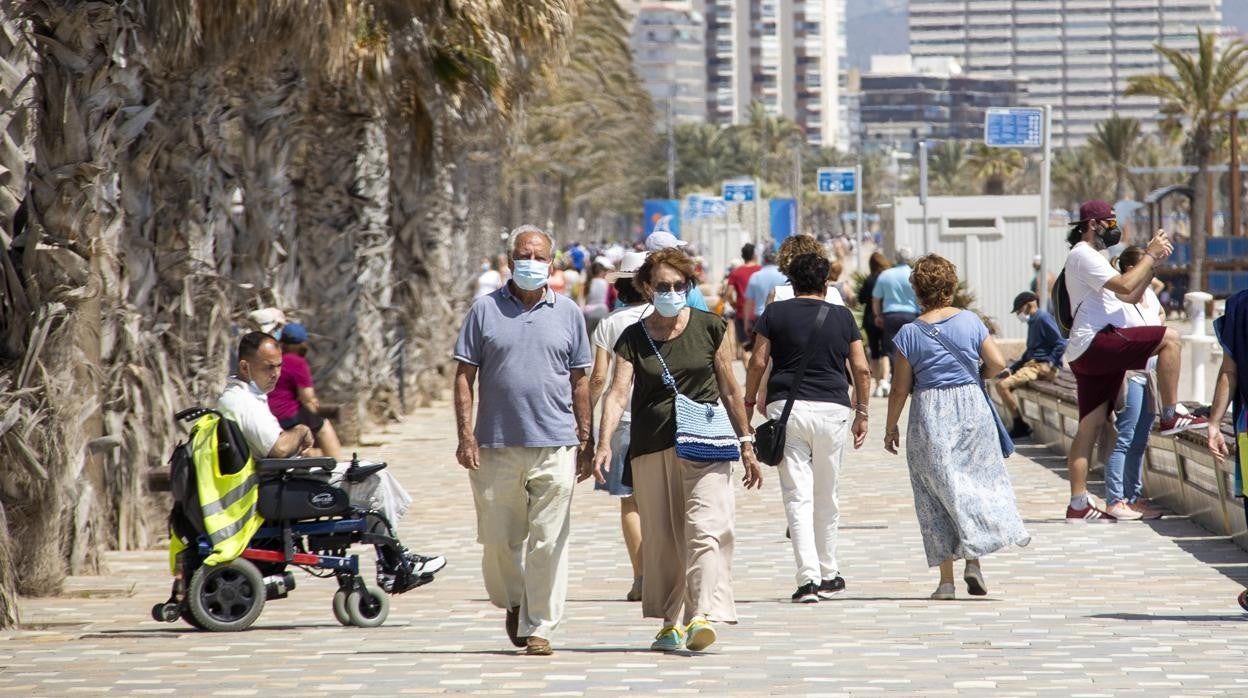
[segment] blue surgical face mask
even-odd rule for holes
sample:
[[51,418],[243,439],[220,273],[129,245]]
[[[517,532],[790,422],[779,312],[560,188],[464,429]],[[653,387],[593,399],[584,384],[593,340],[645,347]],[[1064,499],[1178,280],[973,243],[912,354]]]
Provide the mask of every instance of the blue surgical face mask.
[[685,307],[687,302],[686,293],[679,291],[673,291],[669,292],[656,293],[653,300],[653,304],[657,312],[664,317],[672,318],[678,315]]
[[266,394],[258,385],[254,380],[248,382],[248,386],[251,391],[257,395],[264,395]]
[[550,263],[529,259],[522,259],[513,261],[514,268],[512,278],[518,287],[527,291],[534,291],[545,287],[548,282]]

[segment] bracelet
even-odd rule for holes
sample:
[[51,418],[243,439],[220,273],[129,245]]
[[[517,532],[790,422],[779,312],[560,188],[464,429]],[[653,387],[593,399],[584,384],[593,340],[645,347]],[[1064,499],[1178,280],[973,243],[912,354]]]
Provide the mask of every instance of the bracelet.
[[869,414],[867,410],[863,409],[855,409],[855,413],[865,418],[869,418]]
[[739,443],[744,444],[748,443],[752,445],[755,441],[755,434],[746,434],[748,435],[738,436]]
[[1159,256],[1151,253],[1149,253],[1148,256],[1153,258],[1155,262],[1159,263],[1164,259],[1164,255]]

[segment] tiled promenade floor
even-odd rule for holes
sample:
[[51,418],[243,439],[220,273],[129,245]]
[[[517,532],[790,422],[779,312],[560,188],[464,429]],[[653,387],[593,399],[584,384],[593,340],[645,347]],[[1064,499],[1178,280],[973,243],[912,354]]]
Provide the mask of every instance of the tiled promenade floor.
[[421,411],[370,439],[381,443],[366,454],[389,461],[421,501],[403,523],[403,539],[417,549],[445,553],[451,563],[434,584],[394,599],[387,624],[373,631],[340,627],[329,613],[333,583],[299,574],[299,587],[288,599],[271,602],[251,632],[211,635],[149,620],[149,607],[168,593],[163,551],[110,554],[110,576],[72,579],[65,597],[27,600],[22,609],[26,630],[0,633],[0,695],[283,695],[316,696],[469,693],[496,695],[1043,695],[1248,695],[1248,618],[1234,602],[1248,575],[1248,554],[1180,518],[1146,524],[1076,527],[1060,522],[1068,486],[1051,468],[1061,462],[1031,446],[1008,462],[1033,543],[984,560],[990,597],[931,603],[936,574],[925,567],[904,461],[879,448],[883,400],[876,400],[868,447],[849,456],[843,466],[841,563],[850,590],[838,600],[805,607],[789,604],[793,569],[774,470],[761,492],[738,492],[736,584],[741,624],[721,629],[720,642],[702,656],[661,656],[645,651],[657,626],[621,598],[631,581],[613,501],[581,484],[574,505],[570,602],[553,658],[518,657],[503,635],[503,614],[484,600],[470,493],[464,473],[453,461],[453,427],[449,405]]

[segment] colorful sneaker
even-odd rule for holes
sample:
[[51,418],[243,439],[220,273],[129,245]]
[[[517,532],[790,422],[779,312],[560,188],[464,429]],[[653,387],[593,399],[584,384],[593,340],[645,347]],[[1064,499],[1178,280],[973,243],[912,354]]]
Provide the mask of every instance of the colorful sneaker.
[[1068,505],[1065,518],[1067,523],[1116,523],[1115,517],[1091,504],[1087,507],[1082,509],[1076,509]]
[[1118,501],[1111,505],[1106,511],[1112,517],[1120,521],[1137,521],[1143,518],[1142,514],[1134,510],[1124,501]]
[[1163,514],[1161,510],[1152,507],[1150,503],[1143,498],[1129,504],[1130,508],[1141,515],[1142,519],[1147,520],[1156,520],[1162,518]]
[[846,587],[844,579],[838,575],[835,578],[822,580],[817,592],[820,599],[828,600],[832,599],[835,595],[845,591]]
[[819,587],[811,581],[798,587],[791,597],[793,603],[817,603],[820,598],[818,593]]
[[1176,413],[1172,418],[1161,421],[1158,428],[1161,435],[1173,435],[1188,430],[1200,429],[1206,427],[1208,421],[1206,418],[1189,415],[1181,415]]
[[686,648],[691,651],[699,652],[704,650],[715,642],[717,638],[716,632],[710,622],[703,618],[697,618],[690,623],[686,629]]
[[951,582],[946,583],[940,583],[935,591],[931,594],[930,598],[933,600],[952,600],[956,599],[956,592],[955,585]]
[[668,625],[663,627],[655,637],[650,649],[654,651],[667,652],[673,652],[685,649],[685,637],[679,627],[674,625]]

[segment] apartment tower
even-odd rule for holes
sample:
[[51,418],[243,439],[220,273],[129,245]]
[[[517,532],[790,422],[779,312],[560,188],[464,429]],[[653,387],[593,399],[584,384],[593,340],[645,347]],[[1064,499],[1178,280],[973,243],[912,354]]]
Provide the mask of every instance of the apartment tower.
[[1100,121],[1115,113],[1153,123],[1158,117],[1158,101],[1147,98],[1128,98],[1121,96],[1131,76],[1170,69],[1154,48],[1155,43],[1187,52],[1197,49],[1196,28],[1217,32],[1221,24],[1220,0],[909,0],[909,42],[911,54],[917,57],[952,56],[969,74],[1010,76],[1025,80],[1029,89],[1024,104],[1053,106],[1054,145],[1075,146],[1085,142]]

